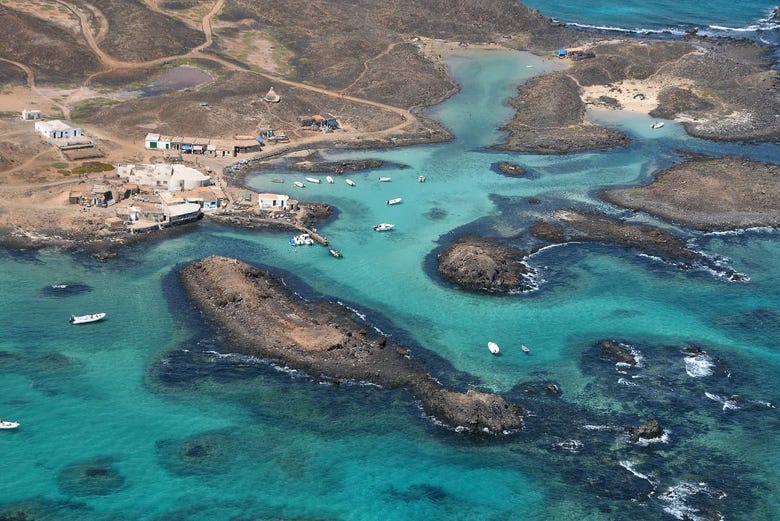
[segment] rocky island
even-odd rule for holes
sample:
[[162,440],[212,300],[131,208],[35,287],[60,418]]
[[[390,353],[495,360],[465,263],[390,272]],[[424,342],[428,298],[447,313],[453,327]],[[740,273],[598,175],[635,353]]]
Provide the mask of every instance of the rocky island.
[[[717,158],[695,158],[661,172],[651,184],[642,187],[608,190],[601,193],[602,198],[617,205],[642,211],[704,231],[731,230],[759,226],[780,226],[780,166],[732,156]],[[696,191],[696,196],[691,196],[692,189]]]
[[284,284],[268,273],[235,259],[213,256],[187,265],[180,271],[179,278],[188,297],[223,333],[230,348],[248,354],[277,360],[293,368],[304,370],[314,376],[336,381],[345,380],[367,381],[388,388],[405,388],[419,401],[427,414],[454,428],[461,427],[474,431],[496,433],[522,428],[523,409],[500,396],[471,390],[462,392],[446,389],[413,363],[408,350],[391,342],[384,336],[370,334],[366,329],[349,318],[347,309],[334,304],[306,304],[292,294]]
[[502,292],[519,291],[529,289],[527,278],[531,270],[523,262],[526,254],[516,248],[503,244],[497,240],[471,236],[467,236],[459,239],[438,254],[438,272],[445,279],[467,289],[489,292]]

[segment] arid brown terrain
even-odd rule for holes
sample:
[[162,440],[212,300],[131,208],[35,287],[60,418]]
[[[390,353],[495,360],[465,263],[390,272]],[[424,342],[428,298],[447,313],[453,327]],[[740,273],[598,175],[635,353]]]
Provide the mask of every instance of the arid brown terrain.
[[[97,233],[106,217],[98,208],[85,213],[64,203],[73,180],[65,174],[81,164],[81,159],[67,159],[32,132],[32,123],[18,121],[22,109],[39,109],[47,119],[65,118],[83,127],[111,164],[162,160],[161,155],[144,150],[142,140],[147,133],[216,138],[252,136],[269,129],[286,134],[290,142],[271,151],[278,152],[321,147],[360,148],[440,141],[449,137],[447,130],[422,116],[418,108],[437,103],[458,90],[447,74],[444,57],[448,51],[468,46],[492,49],[520,49],[551,57],[558,47],[584,46],[593,57],[579,61],[563,60],[564,70],[522,84],[512,104],[518,114],[506,127],[510,135],[501,148],[540,153],[563,153],[628,145],[628,138],[619,132],[590,124],[586,110],[589,105],[624,107],[643,101],[640,110],[684,121],[689,133],[714,139],[776,140],[780,134],[777,70],[771,70],[767,50],[753,45],[691,37],[684,41],[651,41],[613,42],[598,34],[573,31],[512,0],[405,0],[390,3],[305,1],[203,0],[1,0],[0,73],[0,229],[29,232],[60,229]],[[202,71],[205,80],[151,92],[147,89],[162,75],[183,65]],[[325,133],[302,129],[301,118],[317,114],[337,117],[341,130]],[[271,104],[262,99],[272,86],[282,100]],[[227,159],[201,162],[219,171]]]

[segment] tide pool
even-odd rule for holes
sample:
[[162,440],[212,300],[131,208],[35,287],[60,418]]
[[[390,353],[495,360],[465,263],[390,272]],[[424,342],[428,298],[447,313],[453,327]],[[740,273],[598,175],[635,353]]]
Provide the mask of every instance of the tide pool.
[[[501,139],[497,128],[512,115],[506,101],[520,82],[557,64],[525,54],[495,51],[455,54],[447,62],[463,91],[430,112],[457,136],[453,142],[400,149],[327,154],[328,159],[375,157],[387,162],[380,170],[349,174],[356,184],[310,184],[293,192],[300,201],[323,201],[338,207],[338,215],[318,228],[345,257],[336,260],[321,246],[290,247],[287,233],[239,230],[202,222],[185,233],[125,249],[118,258],[103,263],[54,251],[2,253],[0,259],[4,304],[0,309],[1,416],[23,424],[17,431],[0,433],[5,472],[0,481],[0,516],[24,512],[28,519],[332,519],[355,520],[386,519],[683,519],[778,519],[780,478],[776,446],[780,324],[780,242],[774,229],[702,236],[637,213],[632,219],[665,226],[751,278],[747,283],[730,283],[705,270],[683,270],[619,247],[573,244],[546,249],[530,258],[538,286],[534,292],[505,296],[468,293],[441,282],[435,274],[435,251],[466,232],[514,239],[535,219],[563,206],[623,213],[595,197],[600,188],[647,183],[658,170],[681,160],[676,149],[742,154],[765,160],[780,157],[778,145],[721,144],[692,139],[673,123],[650,133],[650,118],[622,113],[593,113],[594,120],[627,131],[635,141],[629,149],[555,157],[502,153],[485,148]],[[495,438],[454,432],[426,418],[407,393],[356,384],[334,386],[262,360],[237,355],[183,298],[174,275],[180,265],[213,254],[233,256],[274,270],[302,297],[339,302],[354,309],[357,317],[412,349],[413,358],[447,385],[499,392],[528,409],[524,431]],[[645,447],[628,444],[623,429],[655,416],[668,432],[668,442]],[[602,355],[595,343],[606,338],[621,340],[644,360],[638,368],[621,368]],[[271,177],[284,176],[287,188],[304,175],[277,171],[247,177],[252,189],[279,191]],[[499,161],[518,162],[530,171],[526,177],[508,178],[491,168]],[[68,324],[68,315],[107,311],[107,320],[81,327]],[[62,282],[82,284],[83,291],[57,294],[46,288]],[[485,344],[491,339],[503,347],[501,357],[490,356]],[[378,221],[396,224],[392,232],[373,232]],[[707,353],[694,361],[686,349],[694,344]],[[562,389],[558,396],[544,390],[551,381]],[[393,197],[404,198],[400,205],[385,204]]]

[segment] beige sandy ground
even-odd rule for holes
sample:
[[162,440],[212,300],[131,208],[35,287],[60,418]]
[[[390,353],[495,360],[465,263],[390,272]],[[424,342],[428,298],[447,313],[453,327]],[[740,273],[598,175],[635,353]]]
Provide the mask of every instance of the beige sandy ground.
[[582,98],[584,102],[590,104],[601,105],[598,100],[602,96],[613,98],[618,102],[622,110],[637,112],[647,114],[658,106],[658,94],[665,88],[673,86],[682,88],[689,87],[690,83],[678,78],[660,77],[652,77],[646,80],[627,80],[607,85],[599,85],[582,87]]

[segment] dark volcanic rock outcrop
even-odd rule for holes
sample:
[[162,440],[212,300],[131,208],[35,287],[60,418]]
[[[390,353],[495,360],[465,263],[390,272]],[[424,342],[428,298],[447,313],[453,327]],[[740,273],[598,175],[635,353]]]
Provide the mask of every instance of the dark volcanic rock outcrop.
[[503,292],[530,289],[524,277],[530,270],[522,261],[526,254],[515,248],[507,246],[497,241],[473,236],[466,236],[458,240],[438,254],[438,272],[444,278],[465,288],[490,292]]
[[612,244],[617,244],[676,261],[691,261],[697,258],[697,254],[688,248],[685,240],[660,229],[645,225],[630,224],[609,216],[596,213],[571,210],[561,210],[554,213],[555,221],[536,223],[530,231],[535,237],[555,243],[574,242],[602,242]]
[[533,78],[520,86],[518,96],[509,102],[517,110],[514,118],[501,129],[509,131],[506,141],[494,148],[502,150],[546,154],[559,154],[628,146],[631,140],[620,131],[597,126],[587,122],[585,105],[580,96],[580,87],[571,77],[561,72]]
[[499,396],[475,391],[455,392],[444,388],[411,362],[406,349],[389,342],[386,337],[370,335],[364,328],[351,320],[343,307],[330,304],[307,304],[296,297],[278,280],[267,273],[235,259],[213,256],[187,265],[180,271],[179,278],[189,298],[224,334],[231,349],[237,349],[245,353],[279,360],[291,367],[304,370],[313,375],[338,380],[345,379],[367,381],[389,388],[405,388],[422,403],[424,410],[448,425],[496,433],[522,427],[523,412],[520,406],[508,402]]
[[526,174],[526,170],[520,165],[515,163],[503,161],[495,164],[495,168],[501,173],[511,177],[522,176]]
[[636,443],[642,439],[647,440],[657,439],[663,436],[663,430],[659,423],[656,419],[652,418],[637,427],[627,427],[626,429],[629,439],[632,443]]
[[698,158],[687,161],[660,173],[649,186],[602,191],[600,195],[609,202],[625,207],[640,210],[705,231],[737,229],[755,226],[780,226],[780,166],[739,157],[726,156],[718,158]]
[[618,363],[622,363],[634,366],[638,363],[634,355],[630,353],[624,345],[618,342],[611,340],[601,340],[598,344],[602,351],[607,354]]

